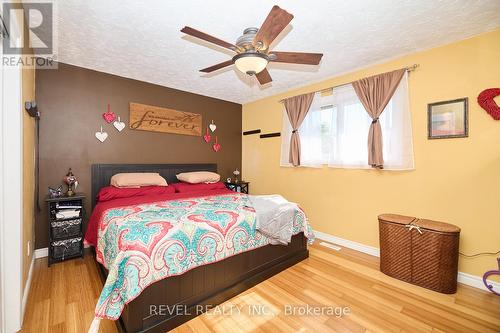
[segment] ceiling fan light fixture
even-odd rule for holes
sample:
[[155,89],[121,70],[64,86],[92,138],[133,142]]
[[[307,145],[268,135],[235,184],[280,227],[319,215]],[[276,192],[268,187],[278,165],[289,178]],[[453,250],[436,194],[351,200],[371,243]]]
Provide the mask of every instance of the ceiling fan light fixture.
[[262,53],[254,52],[248,52],[246,53],[242,53],[237,55],[233,57],[233,61],[235,65],[238,70],[249,75],[254,75],[261,72],[265,69],[269,61],[268,56]]
[[217,64],[200,70],[200,72],[207,73],[211,73],[234,64],[237,69],[243,73],[251,76],[255,76],[258,82],[262,85],[272,82],[272,79],[266,67],[269,62],[310,65],[319,65],[323,54],[317,53],[275,51],[268,49],[283,30],[287,27],[294,17],[293,15],[276,5],[274,5],[260,28],[252,27],[246,28],[241,36],[237,38],[236,43],[230,43],[185,25],[180,31],[191,36],[233,51],[237,53],[232,59]]

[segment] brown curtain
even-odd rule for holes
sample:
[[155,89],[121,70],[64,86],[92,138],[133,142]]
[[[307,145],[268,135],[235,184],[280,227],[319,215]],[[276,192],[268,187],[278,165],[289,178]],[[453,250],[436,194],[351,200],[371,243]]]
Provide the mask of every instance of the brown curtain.
[[298,129],[303,121],[308,112],[314,97],[314,93],[309,93],[301,95],[292,97],[284,100],[284,104],[290,123],[292,127],[292,133],[290,142],[290,146],[289,161],[293,166],[300,166],[300,139]]
[[366,78],[353,82],[353,86],[364,107],[372,119],[372,123],[369,130],[368,141],[368,164],[375,168],[383,168],[384,164],[382,146],[382,131],[378,120],[383,111],[392,97],[404,74],[407,69],[401,69]]

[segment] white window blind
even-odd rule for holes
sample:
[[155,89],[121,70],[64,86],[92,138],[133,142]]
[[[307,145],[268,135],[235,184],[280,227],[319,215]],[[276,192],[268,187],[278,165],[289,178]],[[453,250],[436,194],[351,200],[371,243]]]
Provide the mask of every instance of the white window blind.
[[[368,164],[368,151],[367,144],[369,127],[372,121],[356,94],[352,85],[348,84],[334,89],[332,94],[328,96],[321,96],[321,92],[316,94],[310,109],[298,131],[300,136],[301,146],[301,166],[310,167],[320,167],[324,165],[340,168],[371,168]],[[409,108],[407,74],[405,74],[392,98],[379,119],[382,130],[383,141],[384,169],[393,170],[409,170],[414,168],[411,115]],[[292,166],[288,161],[291,126],[285,111],[283,117],[281,160],[281,166]]]

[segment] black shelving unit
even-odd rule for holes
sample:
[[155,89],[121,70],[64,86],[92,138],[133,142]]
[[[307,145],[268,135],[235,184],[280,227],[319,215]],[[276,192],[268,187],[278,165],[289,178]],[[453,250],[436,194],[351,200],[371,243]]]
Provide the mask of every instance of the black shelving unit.
[[249,182],[241,181],[240,181],[236,183],[234,182],[225,182],[226,187],[231,190],[237,192],[248,194],[249,192]]
[[[58,262],[74,258],[83,257],[83,234],[84,206],[85,197],[82,193],[78,193],[73,196],[66,196],[55,198],[47,198],[46,202],[48,206],[49,245],[48,250],[48,265]],[[66,218],[58,218],[56,214],[67,209],[79,209],[78,216]],[[74,207],[72,208],[63,208],[65,207]]]

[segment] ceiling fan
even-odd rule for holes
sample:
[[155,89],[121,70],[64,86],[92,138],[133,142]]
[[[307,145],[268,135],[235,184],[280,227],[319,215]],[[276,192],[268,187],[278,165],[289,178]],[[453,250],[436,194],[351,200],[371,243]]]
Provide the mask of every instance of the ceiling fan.
[[270,62],[276,62],[311,65],[318,65],[323,55],[324,54],[318,53],[284,52],[270,51],[269,46],[280,33],[290,22],[294,16],[286,11],[275,5],[271,10],[260,29],[253,27],[248,28],[243,31],[243,35],[238,38],[235,44],[232,44],[187,26],[180,30],[181,32],[231,50],[237,53],[232,59],[200,70],[202,72],[209,73],[234,64],[238,70],[249,75],[255,75],[261,85],[272,81],[271,77],[265,66]]

